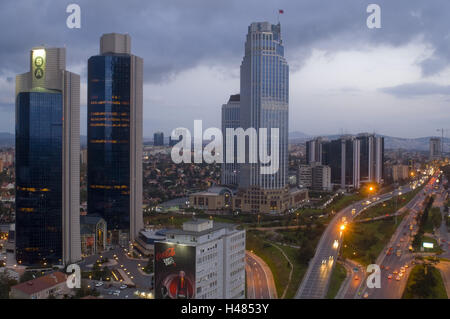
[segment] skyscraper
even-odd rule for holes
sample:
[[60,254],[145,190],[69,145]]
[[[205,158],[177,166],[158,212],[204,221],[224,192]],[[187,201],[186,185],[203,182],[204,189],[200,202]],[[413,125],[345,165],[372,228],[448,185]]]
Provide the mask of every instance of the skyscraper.
[[112,33],[102,35],[100,42],[100,55],[89,57],[88,66],[88,214],[101,216],[107,222],[108,238],[109,243],[116,243],[126,244],[134,239],[143,226],[142,205],[142,137],[143,91],[143,59],[131,54],[131,39],[129,35]]
[[278,129],[278,157],[272,156],[272,165],[279,168],[274,174],[262,174],[260,160],[255,163],[249,163],[250,153],[249,143],[246,144],[245,151],[246,163],[239,164],[238,183],[239,190],[234,202],[234,209],[255,213],[266,212],[279,212],[284,211],[290,207],[289,188],[287,181],[288,165],[288,120],[289,86],[289,68],[284,56],[284,47],[281,39],[280,24],[274,25],[267,22],[257,22],[249,25],[245,46],[245,54],[241,65],[240,84],[240,126],[245,130],[254,128],[259,136],[257,146],[251,151],[256,152],[255,157],[260,156],[261,129],[267,129],[267,141],[265,146],[267,150],[271,150],[271,138],[276,136],[274,129]]
[[322,144],[323,160],[323,164],[331,167],[331,183],[338,186],[343,189],[349,187],[357,189],[360,187],[360,141],[354,137],[346,136],[339,139],[330,141]]
[[157,132],[155,133],[154,134],[154,146],[163,146],[164,144],[164,133],[162,132]]
[[430,138],[430,160],[440,159],[438,158],[440,158],[442,154],[441,139],[436,137],[432,137],[434,138]]
[[79,207],[79,192],[80,178],[79,174],[80,152],[79,110],[80,106],[80,79],[78,75],[65,70],[66,48],[54,48],[36,47],[30,51],[30,71],[16,76],[16,254],[17,261],[22,264],[66,264],[81,260],[80,242]]
[[360,170],[360,176],[361,182],[372,182],[381,183],[383,178],[384,168],[384,137],[376,136],[373,134],[362,133],[357,135],[357,139],[360,140],[361,147]]
[[319,137],[312,140],[306,142],[306,160],[307,164],[318,163],[322,163],[322,148],[323,138]]
[[[233,150],[228,150],[227,147],[226,139],[223,140],[223,153],[224,163],[222,163],[222,167],[221,182],[224,185],[237,186],[238,182],[238,169],[239,171],[237,160],[237,140],[235,137],[235,141],[233,146]],[[240,127],[240,97],[239,93],[234,95],[231,95],[227,104],[222,105],[222,130],[223,134],[226,134],[226,128],[232,128],[234,129]],[[233,151],[234,157],[234,163],[226,163],[226,154],[231,151]],[[227,146],[231,148],[231,145]]]
[[281,37],[281,29],[280,24],[274,25],[267,22],[257,22],[249,25],[245,46],[245,54],[241,65],[240,86],[241,108],[240,106],[241,125],[244,130],[251,127],[256,129],[267,128],[268,132],[268,145],[269,147],[273,128],[279,128],[279,170],[274,174],[260,174],[260,163],[241,165],[239,187],[258,187],[262,189],[283,189],[287,183],[288,161],[288,114],[289,92],[289,68],[284,55],[284,49]]

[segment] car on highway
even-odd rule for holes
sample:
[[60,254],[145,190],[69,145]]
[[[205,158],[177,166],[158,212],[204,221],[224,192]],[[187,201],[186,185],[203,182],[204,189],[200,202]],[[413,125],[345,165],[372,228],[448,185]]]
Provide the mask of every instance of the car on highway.
[[95,285],[95,287],[99,287],[103,286],[103,282],[97,282]]
[[113,295],[116,296],[120,296],[120,290],[117,290],[113,292]]
[[359,279],[358,275],[355,275],[354,280],[357,280],[355,281],[359,280]]
[[397,275],[399,273],[397,272],[399,271],[395,270],[394,269],[393,274]]
[[392,274],[390,274],[386,277],[389,279],[392,279]]
[[121,285],[119,288],[122,290],[127,288],[129,287],[125,284]]
[[396,276],[395,280],[396,279],[398,281],[402,280],[401,279],[401,277],[400,276]]
[[365,294],[364,292],[363,298],[368,298],[369,294],[366,292]]

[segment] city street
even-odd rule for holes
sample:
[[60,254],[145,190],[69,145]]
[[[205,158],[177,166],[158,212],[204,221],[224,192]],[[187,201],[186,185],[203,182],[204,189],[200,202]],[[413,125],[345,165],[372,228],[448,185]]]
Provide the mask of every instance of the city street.
[[[376,263],[381,267],[381,288],[373,288],[371,289],[366,286],[365,279],[361,282],[361,288],[355,298],[391,299],[400,299],[406,286],[407,281],[411,270],[414,266],[412,262],[415,258],[415,254],[411,253],[408,248],[412,243],[412,237],[410,233],[409,225],[413,224],[414,217],[418,214],[427,195],[435,194],[434,185],[436,179],[432,178],[426,187],[413,198],[403,209],[408,209],[409,213],[402,221],[396,230],[390,241],[383,250],[377,259]],[[401,271],[401,267],[406,267],[402,276],[399,276],[399,280],[396,279]],[[388,250],[392,250],[391,254],[387,255]],[[401,251],[399,257],[396,251]],[[417,226],[413,225],[415,231]],[[391,275],[391,280],[387,277]]]
[[277,294],[273,277],[270,269],[264,261],[256,255],[250,251],[246,251],[246,263],[247,293],[247,299],[272,299],[277,298]]
[[[135,289],[126,289],[121,295],[121,300],[127,294],[130,299],[135,290],[150,292],[151,279],[151,275],[145,275],[137,268],[145,267],[148,262],[148,258],[142,259],[132,259],[127,257],[127,252],[124,248],[116,247],[118,248],[101,253],[103,254],[90,256],[79,263],[79,264],[83,271],[92,270],[88,266],[96,262],[101,256],[110,260],[114,260],[114,254],[117,257],[115,265],[109,267],[109,269],[114,270],[122,269],[121,270],[120,274],[130,280],[135,285]],[[118,296],[110,295],[108,294],[109,290],[102,289],[104,290],[99,289],[106,298],[113,298]],[[119,287],[121,283],[116,282]],[[129,292],[128,294],[124,293]],[[105,286],[106,288],[106,281]]]
[[[306,273],[298,290],[295,298],[300,299],[305,299],[324,298],[327,292],[329,282],[334,264],[338,256],[339,250],[342,243],[344,232],[339,229],[345,221],[349,222],[364,209],[388,200],[400,193],[406,193],[412,190],[412,185],[406,185],[394,191],[376,197],[376,200],[372,199],[367,206],[367,199],[362,200],[339,211],[335,216],[327,227],[320,240],[314,256],[310,262]],[[355,214],[352,216],[352,209],[355,209]],[[337,246],[335,243],[337,240]]]

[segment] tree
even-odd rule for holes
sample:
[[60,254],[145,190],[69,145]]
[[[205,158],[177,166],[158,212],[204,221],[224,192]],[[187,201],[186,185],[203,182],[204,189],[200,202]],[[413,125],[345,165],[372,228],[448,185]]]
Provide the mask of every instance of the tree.
[[10,278],[7,274],[3,272],[4,273],[0,273],[0,299],[9,299],[9,294],[11,287],[17,284],[17,281],[13,279]]

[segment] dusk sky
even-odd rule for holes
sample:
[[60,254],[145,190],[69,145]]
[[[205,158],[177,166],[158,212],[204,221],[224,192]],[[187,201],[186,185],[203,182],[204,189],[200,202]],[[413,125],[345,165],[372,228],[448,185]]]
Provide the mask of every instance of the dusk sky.
[[[290,67],[289,131],[301,131],[310,135],[371,132],[400,137],[417,137],[437,135],[436,128],[450,128],[450,20],[448,16],[450,4],[449,0],[400,0],[396,1],[324,0],[274,1],[250,0],[206,0],[86,1],[44,1],[2,1],[0,15],[1,39],[0,92],[0,132],[14,132],[14,95],[16,74],[27,72],[29,68],[29,51],[34,46],[67,47],[67,69],[81,75],[81,133],[86,135],[87,61],[90,56],[98,54],[100,35],[111,32],[128,33],[132,38],[132,53],[144,58],[144,136],[149,137],[156,131],[161,130],[167,135],[176,127],[192,127],[194,119],[202,119],[205,127],[220,127],[221,105],[227,102],[229,95],[239,93],[239,69],[244,53],[244,44],[248,26],[251,22],[266,21],[277,23],[278,8],[285,10],[280,19],[286,58]],[[76,2],[81,8],[81,29],[69,29],[66,25],[66,6]],[[369,29],[366,25],[367,7],[372,2],[381,6],[381,29]]]

